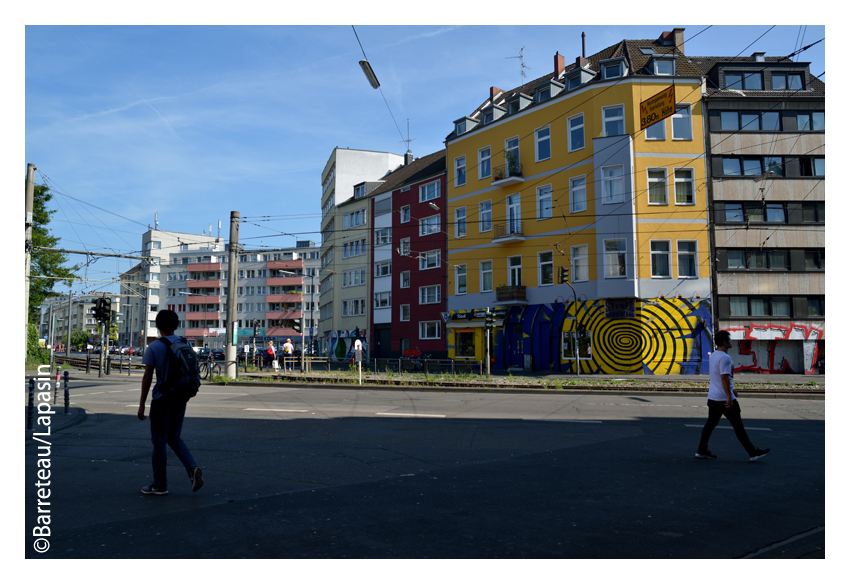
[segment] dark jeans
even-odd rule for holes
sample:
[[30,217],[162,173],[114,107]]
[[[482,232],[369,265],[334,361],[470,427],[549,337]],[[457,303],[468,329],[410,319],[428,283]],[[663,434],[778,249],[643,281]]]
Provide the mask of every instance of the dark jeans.
[[733,400],[731,408],[725,408],[725,401],[707,400],[709,411],[708,419],[702,431],[701,437],[698,449],[700,453],[707,451],[708,447],[708,442],[712,432],[720,420],[722,416],[726,416],[730,423],[738,439],[751,457],[755,454],[756,449],[749,439],[742,422],[740,407],[737,400]]
[[163,396],[151,401],[150,414],[152,442],[154,447],[152,460],[154,476],[154,487],[163,489],[167,488],[166,468],[167,462],[167,451],[166,446],[170,446],[188,471],[197,465],[188,448],[181,438],[181,434],[187,401]]
[[273,361],[275,358],[274,356],[267,354],[264,357],[264,362],[265,366],[268,371],[271,371]]

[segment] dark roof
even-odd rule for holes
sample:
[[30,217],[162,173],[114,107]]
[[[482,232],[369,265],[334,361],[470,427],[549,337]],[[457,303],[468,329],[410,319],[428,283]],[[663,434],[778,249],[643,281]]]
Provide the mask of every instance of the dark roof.
[[382,185],[370,193],[371,196],[388,192],[400,187],[417,182],[426,178],[446,171],[446,150],[444,149],[417,159],[407,165],[403,165],[384,177]]
[[[818,78],[812,75],[809,71],[808,63],[795,62],[786,57],[775,57],[765,56],[763,64],[753,61],[752,57],[692,57],[691,59],[694,63],[708,78],[706,86],[706,96],[711,97],[721,97],[740,98],[742,93],[747,97],[788,98],[820,98],[825,97],[825,84]],[[717,86],[717,66],[726,63],[756,66],[767,66],[778,63],[794,65],[801,69],[805,68],[807,72],[806,91],[746,90],[740,92],[721,89]]]

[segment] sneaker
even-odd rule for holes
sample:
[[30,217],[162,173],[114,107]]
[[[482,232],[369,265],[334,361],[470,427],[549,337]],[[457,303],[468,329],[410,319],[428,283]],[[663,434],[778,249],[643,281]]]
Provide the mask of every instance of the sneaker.
[[141,493],[145,495],[167,495],[168,493],[167,489],[160,489],[155,487],[153,483],[150,485],[142,488]]
[[753,462],[765,457],[770,453],[770,448],[766,449],[756,449],[755,453],[750,457],[750,461]]
[[200,467],[194,467],[190,475],[190,479],[192,483],[192,492],[196,492],[202,487],[204,483],[202,475],[202,471]]
[[706,451],[701,453],[699,452],[695,453],[695,457],[701,459],[717,459],[718,457],[710,452],[711,451]]

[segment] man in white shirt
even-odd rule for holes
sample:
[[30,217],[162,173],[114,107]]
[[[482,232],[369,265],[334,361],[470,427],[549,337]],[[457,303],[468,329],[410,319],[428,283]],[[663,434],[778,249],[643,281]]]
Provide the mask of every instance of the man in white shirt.
[[709,356],[710,384],[708,398],[708,404],[709,412],[708,419],[702,431],[700,442],[695,457],[702,459],[716,459],[717,457],[708,450],[708,442],[712,432],[722,416],[726,416],[735,432],[736,436],[747,451],[750,457],[750,461],[755,461],[764,457],[770,452],[769,448],[764,450],[756,448],[751,442],[743,426],[740,407],[737,401],[737,394],[733,387],[733,362],[727,351],[732,347],[731,337],[729,331],[721,330],[715,336],[716,350]]
[[294,367],[293,358],[294,351],[294,347],[291,342],[291,339],[287,338],[286,342],[283,347],[284,363],[285,372],[287,367],[288,367],[289,372],[293,372]]

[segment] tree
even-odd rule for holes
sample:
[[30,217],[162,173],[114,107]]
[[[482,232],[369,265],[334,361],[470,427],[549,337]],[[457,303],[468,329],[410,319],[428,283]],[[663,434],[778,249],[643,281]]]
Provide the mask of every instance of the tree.
[[[28,323],[38,324],[40,307],[45,298],[58,295],[52,291],[56,283],[62,281],[53,278],[67,279],[69,287],[79,266],[75,265],[69,268],[64,265],[67,260],[67,254],[33,249],[31,261]],[[50,234],[48,227],[51,217],[55,211],[48,209],[47,204],[53,197],[46,185],[34,185],[32,241],[34,248],[41,247],[55,248],[61,239]],[[31,276],[50,276],[51,278],[37,278]]]
[[83,329],[74,329],[71,333],[71,346],[72,346],[78,349],[85,349],[86,345],[88,344],[88,340],[90,336],[88,332]]
[[38,330],[36,326],[28,323],[27,349],[26,363],[45,364],[49,363],[49,358],[50,354],[49,349],[40,347],[38,336]]

